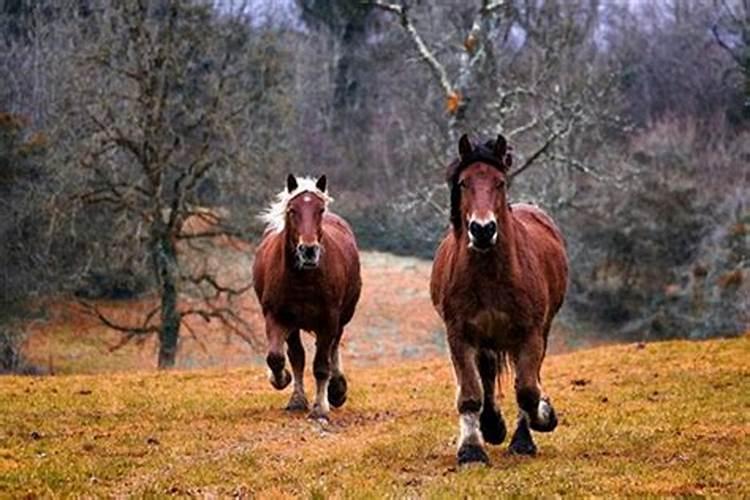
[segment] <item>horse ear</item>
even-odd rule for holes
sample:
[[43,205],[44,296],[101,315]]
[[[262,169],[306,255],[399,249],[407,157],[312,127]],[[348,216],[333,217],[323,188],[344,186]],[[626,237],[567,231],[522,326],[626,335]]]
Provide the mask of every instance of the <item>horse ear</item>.
[[287,178],[287,189],[289,193],[293,192],[297,189],[298,185],[297,181],[294,175],[290,173]]
[[324,173],[316,182],[316,188],[322,192],[326,192],[327,182],[327,178],[325,174]]
[[505,157],[507,150],[507,141],[502,134],[498,134],[494,147],[494,153],[497,158],[502,162],[504,162]]
[[473,147],[467,135],[468,134],[463,134],[459,141],[459,154],[461,159],[465,159],[469,157],[473,151]]
[[511,156],[512,147],[508,145],[505,137],[501,134],[499,134],[495,143],[494,149],[494,153],[497,158],[501,163],[506,170],[512,166],[512,154]]

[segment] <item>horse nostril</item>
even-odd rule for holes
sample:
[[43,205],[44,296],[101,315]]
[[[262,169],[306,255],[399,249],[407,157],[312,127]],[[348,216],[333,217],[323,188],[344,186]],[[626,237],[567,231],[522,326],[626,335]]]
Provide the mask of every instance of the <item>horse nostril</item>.
[[301,245],[300,247],[302,255],[306,260],[314,260],[317,256],[317,252],[318,248],[317,245]]
[[473,236],[477,239],[484,240],[488,240],[493,238],[496,232],[497,228],[496,223],[492,221],[482,225],[477,222],[473,221],[469,225],[469,230]]

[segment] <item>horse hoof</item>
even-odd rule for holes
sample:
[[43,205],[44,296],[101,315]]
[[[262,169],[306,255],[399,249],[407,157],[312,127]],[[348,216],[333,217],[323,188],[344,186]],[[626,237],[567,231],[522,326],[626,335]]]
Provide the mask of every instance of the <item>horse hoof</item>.
[[501,415],[495,409],[487,409],[480,414],[480,429],[484,440],[489,443],[495,445],[501,444],[504,440],[507,434],[505,423]]
[[307,399],[303,397],[295,397],[293,396],[288,403],[285,409],[290,412],[303,412],[309,410],[309,405]]
[[552,432],[556,427],[558,423],[555,410],[548,400],[542,399],[539,403],[536,418],[530,419],[529,426],[530,424],[531,429],[540,432]]
[[515,436],[509,446],[509,450],[510,454],[514,455],[529,456],[535,456],[537,452],[537,448],[533,441],[529,439],[516,439]]
[[347,401],[347,381],[343,375],[334,376],[329,382],[328,391],[328,400],[331,405],[336,408],[340,407]]
[[314,405],[312,410],[308,415],[308,419],[314,420],[318,421],[329,422],[328,412],[324,410],[318,405]]
[[284,389],[291,383],[292,379],[291,373],[286,369],[284,369],[280,377],[277,377],[272,373],[269,378],[272,385],[275,389],[280,390]]
[[485,464],[489,464],[489,458],[488,456],[481,446],[473,444],[464,444],[458,449],[457,457],[458,465],[466,465],[476,463]]

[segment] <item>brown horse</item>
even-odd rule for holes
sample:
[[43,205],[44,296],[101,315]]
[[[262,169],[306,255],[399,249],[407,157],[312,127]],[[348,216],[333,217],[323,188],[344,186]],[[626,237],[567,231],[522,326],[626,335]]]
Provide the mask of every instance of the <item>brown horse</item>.
[[542,390],[540,372],[552,319],[562,305],[566,288],[568,268],[563,238],[552,220],[540,209],[526,204],[509,205],[506,199],[507,174],[511,164],[511,156],[504,136],[498,136],[497,140],[474,146],[464,134],[459,141],[459,158],[449,166],[447,178],[451,191],[451,230],[437,250],[431,276],[431,296],[434,305],[444,321],[458,387],[457,406],[460,417],[460,434],[457,457],[459,464],[489,461],[481,443],[501,444],[506,434],[506,426],[495,401],[495,386],[500,370],[509,365],[516,369],[515,390],[519,413],[518,425],[510,445],[511,453],[533,455],[536,451],[529,429],[548,433],[556,427],[557,418],[549,399]]
[[281,390],[291,382],[292,376],[285,367],[284,342],[293,372],[294,388],[287,409],[291,411],[307,411],[308,405],[303,383],[305,352],[300,339],[300,329],[315,333],[316,351],[313,363],[313,371],[316,382],[316,395],[310,417],[328,419],[329,404],[339,408],[347,399],[347,383],[341,368],[339,346],[344,326],[352,319],[361,289],[360,266],[357,244],[351,229],[343,219],[326,210],[330,199],[326,192],[326,176],[317,179],[297,178],[289,174],[286,189],[279,194],[276,202],[261,217],[268,225],[263,239],[257,250],[253,269],[254,287],[264,314],[268,344],[267,362],[272,386]]

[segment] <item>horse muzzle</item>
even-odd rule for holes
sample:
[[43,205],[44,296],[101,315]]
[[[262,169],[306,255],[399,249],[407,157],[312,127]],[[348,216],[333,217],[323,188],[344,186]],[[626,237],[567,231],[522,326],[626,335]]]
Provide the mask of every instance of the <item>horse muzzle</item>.
[[302,269],[318,269],[320,261],[321,248],[319,244],[315,243],[310,245],[306,244],[299,244],[296,249],[297,260],[298,262],[298,267]]
[[469,247],[474,250],[485,252],[491,249],[497,243],[497,225],[495,221],[490,221],[485,223],[481,223],[476,221],[471,221],[468,228],[469,242]]

